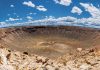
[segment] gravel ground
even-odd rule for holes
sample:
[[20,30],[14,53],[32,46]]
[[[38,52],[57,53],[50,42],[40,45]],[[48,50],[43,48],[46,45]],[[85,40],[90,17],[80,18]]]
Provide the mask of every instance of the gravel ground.
[[80,48],[77,48],[76,51],[71,52],[69,53],[65,53],[67,54],[56,59],[50,59],[42,56],[34,55],[28,55],[28,53],[26,52],[20,52],[12,50],[12,51],[6,48],[1,47],[0,50],[0,70],[100,70],[100,51],[95,49],[84,49],[84,50]]

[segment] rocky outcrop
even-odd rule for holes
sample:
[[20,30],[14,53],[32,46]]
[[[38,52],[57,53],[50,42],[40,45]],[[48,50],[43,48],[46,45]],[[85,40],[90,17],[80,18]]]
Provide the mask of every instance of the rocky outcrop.
[[75,53],[68,53],[63,56],[56,59],[55,60],[47,58],[47,57],[40,56],[33,54],[35,55],[31,55],[29,56],[27,52],[23,52],[23,53],[16,51],[12,51],[8,49],[4,48],[0,48],[0,70],[99,70],[100,68],[100,51],[95,49],[86,49],[79,51],[76,49],[77,53],[76,51],[76,55]]

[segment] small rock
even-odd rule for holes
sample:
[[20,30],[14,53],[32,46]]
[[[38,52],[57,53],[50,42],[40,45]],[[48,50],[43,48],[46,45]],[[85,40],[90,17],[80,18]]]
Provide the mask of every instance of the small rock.
[[82,51],[82,48],[77,48],[77,52],[78,50],[79,52]]

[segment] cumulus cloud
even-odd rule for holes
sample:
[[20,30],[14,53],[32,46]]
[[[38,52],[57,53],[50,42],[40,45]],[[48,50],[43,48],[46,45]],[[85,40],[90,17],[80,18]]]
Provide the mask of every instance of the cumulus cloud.
[[20,18],[11,18],[11,17],[7,20],[5,21],[12,21],[23,20]]
[[81,23],[87,25],[99,25],[100,27],[100,20],[98,18],[94,18],[90,17],[91,18],[84,18],[78,19],[78,22],[76,23]]
[[32,21],[33,18],[30,16],[25,17],[29,20],[27,21]]
[[73,17],[68,16],[66,17],[55,18],[52,16],[44,19],[38,20],[37,20],[29,22],[26,22],[26,24],[28,24],[32,25],[30,24],[38,26],[39,24],[39,26],[44,25],[44,26],[47,25],[53,25],[51,26],[60,25],[67,25],[72,24],[72,25],[77,22],[74,22],[78,20],[77,19]]
[[65,6],[69,6],[72,2],[71,0],[54,0],[54,2]]
[[35,15],[38,13],[29,13],[31,16],[32,14]]
[[48,10],[43,6],[41,5],[37,6],[33,3],[31,2],[33,1],[27,1],[29,2],[24,1],[23,4],[24,5],[34,8],[35,8],[40,11],[44,11],[43,12]]
[[39,11],[47,11],[47,10],[44,6],[40,5],[36,7]]
[[79,4],[85,8],[85,11],[89,12],[91,15],[91,17],[87,18],[83,18],[79,20],[79,22],[89,25],[95,25],[100,28],[100,9],[96,7],[92,4],[86,3],[81,3]]
[[55,19],[55,17],[53,16],[45,16],[45,19]]
[[54,26],[59,25],[63,25],[76,26],[90,27],[96,28],[100,28],[100,20],[99,19],[95,19],[91,17],[89,18],[83,18],[79,19],[74,17],[68,16],[66,17],[55,18],[53,17],[54,18],[50,17],[44,19],[38,20],[37,20],[29,22],[23,23],[26,24],[37,26],[44,26],[42,25],[46,26],[49,25]]
[[73,13],[77,13],[79,16],[82,12],[82,10],[76,6],[73,7],[71,12]]
[[14,5],[10,5],[10,7],[14,7]]
[[7,14],[7,16],[10,16],[12,14]]
[[[52,16],[50,17],[47,18],[47,16],[45,19],[30,21],[22,23],[17,23],[14,25],[15,24],[10,24],[10,26],[15,26],[19,25],[17,26],[26,25],[39,26],[49,26],[47,25],[53,26],[63,25],[67,26],[65,25],[70,26],[78,26],[87,27],[100,28],[100,21],[97,17],[97,19],[91,18],[93,17],[87,18],[83,18],[79,19],[74,17],[69,16],[65,17],[62,17],[56,18]],[[10,19],[12,18],[8,19],[13,21],[16,19]],[[32,19],[30,17],[27,18]],[[6,23],[1,23],[4,24]],[[9,26],[9,25],[8,24],[8,26]]]
[[7,23],[5,22],[0,22],[0,25],[5,25]]
[[15,15],[16,15],[16,13],[12,13]]
[[31,7],[33,7],[34,9],[35,5],[34,3],[31,2],[33,1],[27,1],[29,2],[24,1],[23,4],[24,5]]
[[34,13],[30,12],[30,13],[26,15],[36,15],[38,13]]
[[[91,17],[87,18],[80,18],[80,19],[73,17],[69,16],[56,18],[52,16],[48,17],[47,17],[44,19],[39,20],[29,21],[25,23],[26,22],[18,24],[19,25],[26,25],[39,26],[43,25],[41,26],[45,25],[44,26],[46,25],[50,25],[54,26],[59,25],[63,25],[78,26],[92,27],[95,28],[100,28],[100,9],[98,8],[97,8],[91,4],[85,3],[80,3],[80,5],[84,7],[85,10],[91,14]],[[10,21],[20,20],[18,18],[9,18],[9,22]],[[79,10],[77,11],[76,9],[74,12],[79,14]],[[26,18],[31,19],[33,19],[29,16]]]
[[100,9],[96,8],[93,4],[84,3],[80,3],[80,5],[84,7],[86,11],[90,13],[91,14],[93,18],[100,17]]

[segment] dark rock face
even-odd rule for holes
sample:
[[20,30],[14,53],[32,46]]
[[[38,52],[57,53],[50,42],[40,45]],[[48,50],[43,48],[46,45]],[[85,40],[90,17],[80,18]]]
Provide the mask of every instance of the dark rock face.
[[28,52],[30,54],[34,53],[40,55],[49,57],[54,58],[52,57],[57,57],[63,55],[68,52],[69,52],[74,49],[77,48],[84,48],[99,47],[100,45],[100,30],[96,29],[88,28],[77,27],[65,26],[53,27],[47,26],[49,27],[40,26],[42,27],[36,27],[30,26],[28,27],[24,27],[8,28],[4,28],[0,29],[0,44],[6,47],[11,49],[16,50],[23,52]]

